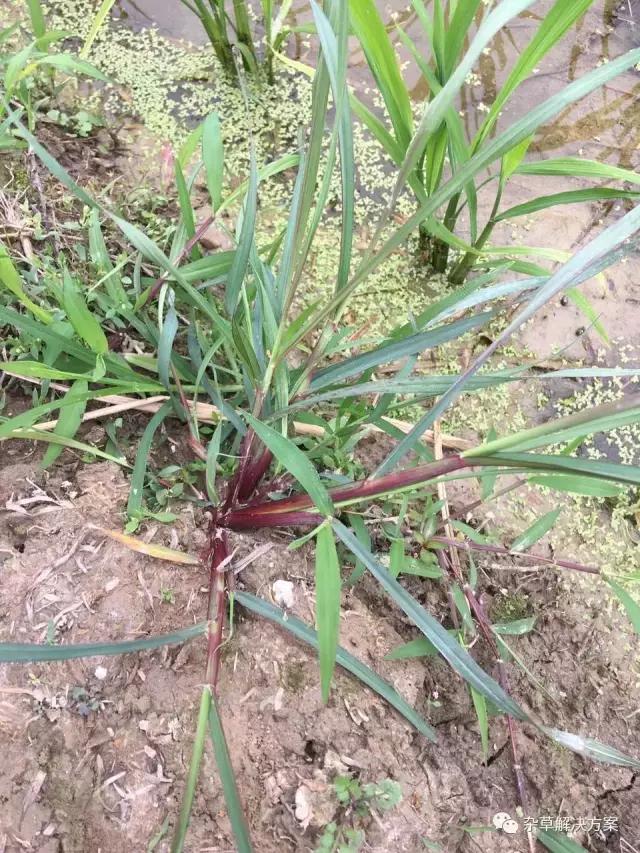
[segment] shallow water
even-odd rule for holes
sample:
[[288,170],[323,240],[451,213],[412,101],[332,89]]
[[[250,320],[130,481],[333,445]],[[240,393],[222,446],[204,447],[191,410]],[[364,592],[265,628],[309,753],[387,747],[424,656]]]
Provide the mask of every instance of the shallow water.
[[[593,158],[636,169],[640,161],[640,74],[633,69],[562,112],[556,120],[540,130],[530,150],[529,157],[569,155]],[[530,109],[600,63],[615,58],[640,43],[640,0],[599,0],[522,85],[504,112],[502,126],[512,123]],[[490,104],[522,50],[527,44],[554,0],[540,0],[501,31],[477,65],[477,84],[464,88],[459,105],[471,138],[483,117],[483,105]],[[496,230],[494,243],[545,247],[571,252],[602,222],[602,215],[619,216],[623,209],[620,204],[607,211],[600,206],[583,204],[554,208],[525,221],[517,220]],[[608,292],[603,292],[602,284],[589,284],[586,290],[612,339],[634,341],[640,295],[630,264],[625,267],[618,265],[610,276]],[[204,40],[200,23],[179,0],[121,0],[120,11],[127,25],[137,29],[154,25],[165,36],[203,44]],[[540,315],[537,323],[523,331],[523,341],[544,358],[552,354],[554,343],[568,347],[564,354],[591,359],[595,353],[588,336],[578,339],[575,333],[585,322],[578,309],[555,307]],[[400,25],[419,46],[426,49],[420,25],[407,0],[387,4],[390,33],[403,66],[403,74],[417,102],[426,95],[416,65],[411,62],[393,24]],[[504,200],[507,207],[559,189],[556,180],[514,175]],[[350,62],[350,80],[364,99],[372,81],[357,42],[352,40]],[[300,39],[291,38],[288,47],[289,54],[311,65],[315,63],[314,49]],[[291,20],[298,25],[311,20],[309,0],[299,0],[293,5]],[[480,194],[480,213],[487,213],[493,199]],[[577,188],[581,182],[563,181],[563,188]]]
[[[524,113],[531,104],[538,103],[601,62],[609,60],[640,44],[640,0],[598,0],[582,20],[546,58],[535,74],[521,85],[518,96],[505,111],[505,120],[512,121]],[[575,149],[576,142],[583,146],[583,155],[604,159],[629,167],[634,165],[640,138],[640,74],[631,70],[589,98],[567,110],[558,120],[543,130],[536,141],[536,150],[559,153]],[[479,82],[464,92],[460,103],[470,134],[482,119],[484,106],[491,103],[513,64],[535,31],[543,15],[552,5],[552,0],[544,0],[516,18],[495,38],[491,51],[481,57],[477,70]],[[133,28],[156,26],[161,34],[199,44],[206,42],[199,20],[180,0],[119,0],[119,15]],[[404,75],[415,99],[419,101],[426,95],[424,82],[396,32],[394,25],[401,26],[420,48],[427,50],[420,24],[408,0],[394,0],[385,5],[391,36],[404,67]],[[371,84],[363,55],[354,40],[350,62],[352,83],[362,92]],[[293,5],[290,19],[296,25],[311,20],[309,0],[301,0]],[[289,53],[313,64],[314,58],[302,42],[290,39]]]
[[180,0],[121,0],[116,5],[116,17],[118,16],[130,26],[135,29],[155,26],[161,34],[171,38],[186,40],[195,44],[204,44],[206,40],[200,21]]

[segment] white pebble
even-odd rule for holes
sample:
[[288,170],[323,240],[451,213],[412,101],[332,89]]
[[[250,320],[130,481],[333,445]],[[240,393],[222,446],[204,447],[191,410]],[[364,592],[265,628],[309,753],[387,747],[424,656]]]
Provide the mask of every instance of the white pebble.
[[293,608],[295,602],[294,591],[294,586],[292,582],[284,580],[276,580],[272,586],[272,592],[275,603],[282,607],[289,609]]

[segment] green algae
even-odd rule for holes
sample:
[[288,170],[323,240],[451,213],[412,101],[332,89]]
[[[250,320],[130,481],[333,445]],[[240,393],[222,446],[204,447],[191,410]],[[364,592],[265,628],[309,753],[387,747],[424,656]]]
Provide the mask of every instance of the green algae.
[[[134,115],[153,136],[156,145],[145,142],[143,152],[137,151],[135,133],[130,155],[132,160],[160,158],[163,144],[178,150],[193,127],[213,109],[221,113],[229,187],[233,186],[247,172],[247,139],[253,135],[260,162],[266,162],[297,147],[300,129],[308,126],[311,113],[311,83],[304,75],[286,66],[279,66],[273,87],[255,79],[247,82],[247,105],[240,91],[226,79],[210,49],[168,40],[151,28],[136,33],[114,23],[100,34],[88,58],[113,79],[113,84],[92,97],[102,100],[103,109],[116,116]],[[640,555],[633,533],[637,526],[637,495],[628,492],[607,509],[603,526],[603,504],[600,500],[549,493],[552,500],[567,505],[554,533],[563,548],[576,546],[576,556],[586,556],[610,574],[640,574]],[[354,299],[344,320],[367,331],[383,332],[446,292],[448,286],[443,277],[431,276],[420,262],[417,240],[413,239],[369,277]],[[485,436],[493,426],[501,434],[525,427],[532,411],[548,409],[549,388],[531,381],[525,388],[506,385],[468,395],[443,419],[443,429],[454,434]],[[357,122],[354,131],[355,157],[359,172],[356,199],[355,258],[367,249],[377,219],[384,210],[395,180],[394,168],[374,141]],[[331,294],[339,253],[335,219],[330,216],[322,223],[303,284],[303,302]],[[260,228],[265,237],[273,237],[285,223],[292,189],[292,176],[282,176],[261,185]],[[631,463],[640,459],[640,427],[627,427],[602,440],[586,442],[582,451],[593,458],[616,454],[621,461]],[[85,36],[94,6],[87,0],[61,0],[49,14],[50,24]],[[575,395],[553,405],[559,415],[614,398],[624,390],[616,381],[585,383]],[[460,350],[475,343],[472,335],[438,351],[438,372],[460,372]],[[525,493],[509,502],[515,517],[521,519],[523,528],[534,519]],[[522,348],[510,347],[501,351],[498,367],[523,358]],[[599,579],[572,576],[567,581],[604,594]],[[396,215],[403,218],[413,209],[410,197],[402,197]],[[418,405],[401,410],[404,418],[418,415],[422,410]],[[553,127],[539,140],[542,148],[549,147]],[[339,199],[339,175],[336,171],[333,190]],[[364,95],[375,103],[376,93],[365,89]],[[585,128],[576,124],[576,140]]]
[[[225,156],[225,167],[230,189],[247,173],[249,136],[254,138],[259,163],[265,163],[297,147],[300,131],[309,125],[311,113],[311,82],[306,76],[281,63],[273,86],[260,79],[247,79],[247,105],[240,91],[222,72],[210,48],[169,40],[152,28],[134,32],[114,22],[100,33],[87,58],[114,81],[101,94],[104,110],[116,116],[133,115],[157,138],[155,149],[145,137],[142,152],[136,151],[134,140],[130,158],[160,159],[162,145],[170,144],[176,152],[192,129],[213,109],[221,114]],[[416,259],[416,244],[412,241],[372,274],[351,302],[352,319],[380,332],[406,319],[410,312],[419,313],[432,298],[444,292],[447,286],[442,277],[433,278]],[[355,262],[367,248],[376,223],[384,211],[394,185],[395,168],[361,124],[354,123],[355,160],[358,166],[355,217],[356,221]],[[332,293],[339,250],[334,234],[337,209],[321,224],[303,286],[302,298],[307,302]],[[281,176],[260,185],[260,230],[267,236],[274,236],[287,220],[293,186],[293,176]],[[82,40],[89,28],[92,4],[86,0],[61,0],[50,13],[50,24],[77,33]],[[412,211],[411,196],[400,198],[396,215],[401,220]],[[333,177],[332,195],[340,197],[340,177],[338,169]]]

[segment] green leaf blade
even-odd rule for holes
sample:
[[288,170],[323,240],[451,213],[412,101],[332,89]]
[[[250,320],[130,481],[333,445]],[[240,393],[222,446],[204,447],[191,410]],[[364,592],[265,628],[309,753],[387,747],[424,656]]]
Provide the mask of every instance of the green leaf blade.
[[490,132],[505,105],[515,90],[532,74],[535,67],[553,47],[582,16],[592,4],[594,0],[574,0],[570,4],[564,0],[557,0],[552,9],[546,12],[537,31],[520,54],[506,81],[500,87],[496,97],[474,141],[473,148],[477,150]]
[[612,589],[620,601],[623,606],[636,634],[640,635],[640,606],[625,588],[610,578],[604,578]]
[[254,242],[257,211],[258,172],[255,151],[252,143],[250,162],[250,177],[244,209],[238,244],[227,280],[225,294],[225,307],[229,316],[233,316],[238,303],[249,264],[249,260]]
[[341,589],[340,567],[332,529],[326,522],[318,530],[316,541],[316,566],[315,575],[316,607],[316,618],[318,639],[322,697],[324,704],[328,702],[332,677],[335,667],[339,636]]
[[470,690],[480,732],[481,743],[483,760],[486,764],[489,754],[489,727],[487,703],[485,696],[481,694],[474,688],[470,686]]
[[208,628],[205,622],[165,634],[112,643],[101,642],[64,645],[0,643],[0,663],[25,663],[59,661],[99,656],[111,656],[155,649],[164,646],[182,643],[204,634]]
[[350,0],[349,9],[352,27],[364,50],[367,61],[381,93],[395,132],[396,139],[405,151],[410,141],[413,123],[411,105],[408,91],[401,74],[394,50],[374,0]]
[[[341,647],[338,647],[336,658],[338,665],[344,668],[388,702],[420,733],[435,742],[436,732],[406,701],[392,686],[371,669]],[[289,614],[284,615],[281,610],[268,602],[244,591],[236,591],[235,598],[238,602],[252,612],[270,620],[313,648],[318,650],[318,640],[317,633],[298,618]]]
[[235,773],[231,760],[225,735],[223,729],[216,696],[212,694],[209,712],[209,729],[216,762],[222,785],[226,805],[238,853],[253,853],[247,824],[244,814],[236,781]]
[[221,207],[224,172],[224,151],[219,114],[213,112],[205,120],[202,127],[202,156],[205,169],[207,187],[211,201],[213,211],[217,212]]
[[53,319],[50,313],[33,302],[25,291],[22,282],[21,278],[4,245],[0,242],[0,283],[14,295],[24,307],[31,311],[35,318],[46,324],[51,323]]
[[586,849],[567,836],[554,830],[538,830],[536,837],[539,843],[552,853],[587,853]]
[[63,281],[63,292],[64,308],[70,323],[80,338],[98,355],[102,355],[108,352],[108,343],[105,335],[100,325],[88,307],[84,298],[69,274],[65,270]]
[[247,413],[244,417],[260,439],[279,461],[296,479],[314,502],[319,511],[328,516],[333,515],[333,507],[331,499],[314,466],[305,455],[291,440]]
[[554,510],[550,511],[542,516],[513,541],[511,548],[512,551],[527,551],[537,542],[553,527],[563,508],[557,508]]
[[[88,384],[86,380],[79,379],[74,382],[65,395],[65,405],[61,409],[54,433],[59,436],[73,438],[82,422],[87,403]],[[52,464],[62,452],[64,447],[58,444],[49,444],[45,452],[41,465],[45,468]]]
[[527,720],[528,716],[524,711],[502,688],[494,679],[490,677],[444,628],[410,595],[370,553],[366,552],[353,534],[338,521],[334,521],[333,526],[337,535],[355,556],[359,557],[376,579],[389,595],[431,642],[437,647],[439,652],[462,678],[498,707],[502,711],[519,720]]

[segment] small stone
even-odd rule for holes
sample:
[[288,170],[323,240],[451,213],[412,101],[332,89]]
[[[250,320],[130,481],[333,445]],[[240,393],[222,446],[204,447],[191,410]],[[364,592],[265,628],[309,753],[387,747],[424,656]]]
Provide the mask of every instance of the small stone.
[[348,766],[343,761],[341,757],[333,750],[329,748],[325,753],[324,762],[324,769],[331,778],[340,775],[346,775],[348,772]]
[[311,792],[306,786],[302,785],[297,789],[295,796],[295,816],[304,830],[308,826],[312,816]]
[[275,581],[272,586],[272,591],[274,602],[278,605],[287,609],[292,609],[295,603],[294,586],[292,582],[280,579]]
[[97,679],[102,681],[106,679],[108,674],[108,670],[103,666],[98,666],[95,670],[95,676]]

